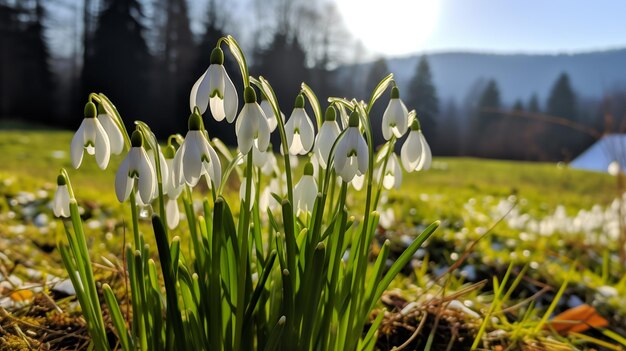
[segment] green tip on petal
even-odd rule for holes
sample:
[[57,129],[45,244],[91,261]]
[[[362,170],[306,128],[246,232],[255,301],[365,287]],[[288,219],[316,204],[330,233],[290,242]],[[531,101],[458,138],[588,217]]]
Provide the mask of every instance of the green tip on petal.
[[298,94],[298,96],[296,98],[294,106],[296,108],[304,108],[305,104],[305,102],[303,94]]
[[59,186],[63,186],[67,184],[67,182],[65,176],[63,174],[59,174],[57,178],[57,185]]
[[329,106],[326,110],[325,115],[325,121],[335,121],[336,119],[336,111],[334,107],[333,106]]
[[194,111],[195,112],[190,115],[188,122],[188,129],[191,130],[202,130],[203,125],[202,118],[199,114]]
[[358,127],[359,125],[359,113],[355,110],[350,114],[349,121],[349,127]]
[[174,146],[170,144],[168,145],[162,150],[163,154],[163,156],[167,159],[173,159],[175,156],[176,150]]
[[222,49],[218,47],[217,47],[212,50],[210,58],[210,64],[214,64],[223,65],[224,61],[224,54]]
[[244,99],[245,103],[255,103],[257,100],[256,93],[252,87],[249,86],[244,89]]
[[397,86],[394,86],[391,91],[391,99],[398,99],[400,96],[399,90]]
[[314,174],[314,170],[313,165],[311,162],[307,162],[307,163],[304,168],[304,175],[312,175]]
[[104,105],[100,103],[100,104],[97,105],[97,111],[98,115],[102,114],[106,114],[107,113],[105,109],[104,110]]
[[97,110],[96,105],[92,102],[87,102],[84,109],[84,117],[87,118],[95,118],[97,115]]
[[420,122],[419,121],[417,117],[415,117],[411,125],[411,130],[415,131],[419,131],[421,128]]
[[132,147],[142,147],[143,143],[143,137],[142,133],[138,130],[134,130],[131,136],[131,143]]

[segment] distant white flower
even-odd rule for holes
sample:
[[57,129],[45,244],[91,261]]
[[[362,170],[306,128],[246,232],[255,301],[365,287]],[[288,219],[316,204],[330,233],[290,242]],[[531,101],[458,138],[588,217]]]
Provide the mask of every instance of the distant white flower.
[[[270,132],[274,132],[278,124],[278,121],[271,105],[267,99],[262,99],[260,106],[263,111],[264,112],[267,119]],[[285,116],[281,111],[281,117],[283,121],[285,120]]]
[[413,120],[409,134],[401,149],[401,159],[403,167],[409,172],[424,170],[428,170],[430,168],[432,161],[432,157],[431,150],[420,128],[419,122],[417,118]]
[[143,137],[139,131],[135,131],[132,135],[131,140],[132,147],[122,162],[116,173],[115,180],[115,188],[117,197],[120,202],[125,202],[135,187],[139,194],[139,199],[144,204],[150,204],[157,183],[155,171],[143,146]]
[[202,115],[206,110],[210,102],[211,113],[216,121],[221,121],[226,118],[229,123],[232,123],[236,117],[238,105],[238,96],[234,85],[227,73],[223,65],[224,59],[223,51],[217,46],[211,53],[210,65],[204,73],[195,83],[192,88],[190,96],[190,109],[192,113],[197,105]]
[[323,169],[327,169],[327,162],[333,145],[341,132],[336,121],[336,114],[335,109],[331,106],[326,111],[325,120],[322,125],[316,138],[314,146],[314,154],[317,161]]
[[[243,205],[246,197],[247,178],[243,176],[240,186],[240,192],[239,190],[240,200]],[[250,185],[251,185],[251,192],[249,206],[249,210],[252,210],[253,206],[255,202],[256,191],[254,183],[254,181],[252,181]]]
[[65,177],[62,175],[57,176],[57,189],[54,196],[53,200],[52,205],[53,212],[56,217],[61,217],[70,218],[70,196],[68,188]]
[[358,121],[359,119],[358,112],[353,112],[350,117],[349,125],[348,129],[338,143],[335,151],[334,164],[335,170],[344,182],[349,182],[357,175],[361,175],[365,173],[368,167],[368,162],[369,152],[368,147],[358,127]]
[[106,169],[110,158],[111,151],[108,137],[106,132],[99,121],[96,117],[97,113],[95,105],[91,102],[88,102],[85,107],[84,115],[85,117],[75,134],[72,140],[70,150],[71,158],[74,168],[78,169],[81,165],[84,151],[86,150],[89,155],[95,155],[96,161],[98,165],[101,169]]
[[313,146],[314,140],[314,128],[312,123],[304,108],[304,97],[300,94],[296,99],[295,107],[289,119],[285,125],[285,133],[286,135],[290,155],[303,155],[309,152]]
[[608,169],[607,170],[609,174],[613,176],[617,176],[619,173],[621,168],[619,162],[617,161],[613,161],[608,165]]
[[298,183],[294,186],[294,206],[297,215],[304,212],[311,213],[313,210],[318,191],[317,184],[313,175],[313,167],[311,163],[307,163],[304,170],[304,174]]
[[267,150],[270,140],[270,131],[267,120],[263,111],[256,101],[256,94],[251,86],[245,88],[244,97],[246,102],[237,119],[235,128],[239,150],[245,155],[249,153],[254,145],[260,150]]
[[188,122],[189,129],[184,141],[176,153],[173,163],[175,181],[179,184],[185,182],[192,187],[197,185],[200,178],[205,174],[207,183],[210,188],[214,182],[215,187],[219,187],[221,180],[221,164],[217,154],[209,143],[207,137],[202,129],[202,119],[198,114],[192,113]]
[[98,113],[97,118],[100,123],[107,134],[110,146],[110,153],[118,155],[123,151],[124,147],[124,138],[120,129],[113,119],[110,113],[106,110],[102,104],[99,104],[97,108]]
[[271,178],[268,186],[264,188],[263,192],[260,195],[259,204],[260,210],[265,211],[268,207],[270,210],[274,210],[280,207],[282,205],[270,194],[273,193],[281,196],[283,192],[281,191],[280,184],[278,178]]
[[163,182],[163,191],[166,198],[165,210],[166,212],[166,221],[169,228],[173,229],[178,226],[180,219],[180,213],[177,200],[178,197],[182,191],[183,186],[176,181],[174,174],[174,159],[176,152],[175,148],[171,145],[168,145],[163,151],[164,160],[166,165],[168,176]]
[[402,180],[402,169],[395,153],[392,153],[389,158],[387,162],[386,168],[384,173],[382,167],[382,162],[377,173],[377,180],[380,181],[382,180],[383,187],[388,190],[393,188],[397,189],[400,187]]
[[387,140],[391,139],[392,135],[394,135],[399,138],[406,133],[408,126],[408,111],[401,99],[399,97],[399,92],[398,88],[394,86],[391,92],[391,98],[383,115],[382,122],[382,131],[383,137]]
[[356,191],[358,191],[362,190],[365,180],[365,174],[363,174],[357,175],[359,174],[355,175],[351,182],[350,182],[353,187]]

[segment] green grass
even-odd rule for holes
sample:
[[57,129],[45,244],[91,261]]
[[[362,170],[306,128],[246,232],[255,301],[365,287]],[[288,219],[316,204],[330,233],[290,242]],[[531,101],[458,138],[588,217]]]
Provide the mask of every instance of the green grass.
[[[443,223],[442,229],[430,243],[426,251],[429,257],[428,269],[416,270],[413,275],[393,283],[393,287],[404,289],[409,297],[423,293],[415,284],[421,285],[433,278],[437,267],[449,267],[480,234],[498,220],[488,212],[497,202],[514,195],[521,211],[539,219],[551,213],[559,206],[564,206],[569,216],[595,205],[608,206],[616,196],[616,179],[605,174],[576,170],[554,164],[487,160],[467,158],[436,158],[434,166],[430,171],[403,175],[403,184],[400,191],[388,192],[387,206],[393,206],[397,222],[392,229],[397,234],[415,235],[419,231],[416,227],[440,219]],[[496,275],[500,282],[510,264],[516,267],[509,281],[515,280],[522,267],[529,266],[524,276],[552,286],[552,297],[565,280],[569,279],[566,296],[577,295],[588,303],[593,302],[595,288],[604,285],[612,286],[626,294],[626,281],[619,282],[623,274],[613,254],[614,246],[600,247],[583,247],[580,236],[561,237],[557,235],[549,237],[538,236],[533,240],[520,239],[520,233],[501,222],[488,236],[476,245],[466,264],[484,268],[490,282],[480,290],[471,292],[465,298],[475,301],[475,309],[484,314],[489,310],[495,287],[491,278]],[[65,131],[0,130],[0,193],[0,212],[6,212],[9,198],[21,191],[33,192],[43,189],[52,195],[59,169],[63,167],[67,169],[80,204],[94,203],[101,208],[97,218],[129,218],[127,205],[118,204],[114,192],[114,174],[122,156],[113,156],[106,171],[99,170],[93,158],[86,155],[79,171],[74,170],[69,159],[69,147],[72,133]],[[549,298],[536,301],[535,311],[522,308],[508,323],[498,323],[492,327],[508,331],[517,337],[521,330],[527,330],[519,340],[528,334],[535,336],[534,326],[540,321],[551,302]],[[9,247],[11,253],[37,257],[18,245],[20,238],[31,236],[36,240],[54,241],[54,236],[38,233],[28,222],[26,233],[14,236],[8,228],[22,220],[0,217],[0,250]],[[108,257],[121,255],[121,237],[123,232],[118,223],[113,239],[103,240],[110,228],[87,229],[94,250]],[[529,288],[534,285],[523,279],[512,294],[505,294],[510,301],[499,301],[492,313],[499,316],[502,309],[519,302],[531,295]],[[601,302],[598,309],[612,311],[618,320],[626,317],[623,297]],[[51,260],[43,255],[45,264],[35,264],[59,273],[60,259],[55,251]],[[465,279],[457,275],[448,278],[450,292],[462,288]],[[473,200],[479,213],[468,212],[465,206]],[[576,259],[579,266],[573,273],[568,270]],[[351,200],[358,207],[360,198],[357,193]],[[238,192],[238,185],[232,184],[233,193]],[[422,333],[428,336],[430,329]]]

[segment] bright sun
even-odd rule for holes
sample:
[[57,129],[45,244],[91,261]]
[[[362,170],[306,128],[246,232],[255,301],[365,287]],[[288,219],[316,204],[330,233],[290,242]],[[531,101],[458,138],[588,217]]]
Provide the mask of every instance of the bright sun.
[[437,22],[439,11],[439,0],[337,0],[337,4],[342,14],[348,29],[355,37],[361,41],[368,50],[376,54],[395,55],[400,55],[418,51],[433,31]]

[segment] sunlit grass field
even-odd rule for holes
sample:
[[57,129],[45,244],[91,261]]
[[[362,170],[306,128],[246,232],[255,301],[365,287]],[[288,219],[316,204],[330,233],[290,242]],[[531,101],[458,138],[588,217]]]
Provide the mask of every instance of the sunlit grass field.
[[[414,340],[413,348],[429,346],[434,350],[447,349],[455,332],[462,338],[452,343],[462,349],[469,348],[478,334],[492,336],[478,346],[490,349],[542,349],[538,344],[545,343],[560,349],[591,349],[618,349],[625,347],[626,317],[626,280],[618,259],[616,239],[609,235],[612,207],[617,196],[616,179],[608,175],[571,169],[565,165],[436,157],[431,171],[404,175],[402,190],[385,193],[380,211],[385,214],[379,230],[380,242],[388,238],[399,250],[426,225],[436,220],[442,220],[442,226],[424,249],[419,250],[412,265],[405,270],[406,275],[391,285],[398,290],[383,297],[383,302],[391,312],[403,309],[412,301],[422,306],[416,310],[432,316]],[[110,261],[120,260],[124,236],[123,222],[129,220],[127,205],[115,199],[113,178],[122,156],[114,156],[106,171],[99,170],[92,158],[85,158],[80,172],[73,170],[69,157],[70,131],[0,131],[0,193],[0,274],[14,272],[27,282],[30,268],[63,277],[65,273],[54,245],[63,227],[52,216],[48,203],[54,191],[56,177],[61,167],[68,169],[79,203],[84,209],[94,260],[102,265],[103,257]],[[583,304],[593,306],[610,325],[578,332],[560,331],[550,321],[554,315]],[[402,344],[416,329],[401,329],[390,314],[379,335],[379,348],[385,349]],[[230,192],[236,195],[239,188],[238,180],[233,178]],[[458,314],[441,317],[442,305]],[[12,291],[0,288],[0,298],[6,298]],[[351,199],[357,209],[361,199],[357,193]],[[401,322],[410,325],[411,314],[404,314]],[[185,226],[180,226],[181,238],[185,238]],[[452,318],[459,323],[458,330],[454,331]],[[150,242],[149,229],[146,225],[146,236]]]

